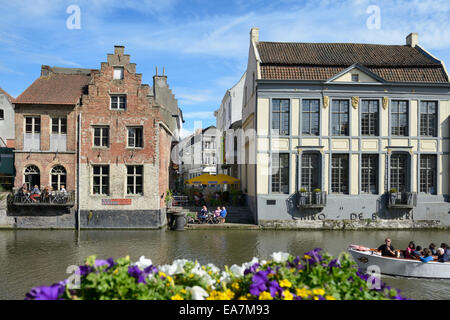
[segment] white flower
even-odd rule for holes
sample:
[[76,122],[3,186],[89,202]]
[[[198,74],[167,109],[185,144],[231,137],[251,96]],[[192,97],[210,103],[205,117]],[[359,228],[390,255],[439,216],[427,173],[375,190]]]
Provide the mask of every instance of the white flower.
[[231,266],[230,269],[229,269],[232,274],[236,276],[241,277],[244,275],[244,272],[246,268],[244,265],[240,266],[239,266],[235,264]]
[[290,253],[280,252],[275,252],[277,253],[273,253],[271,256],[275,262],[279,262],[278,263],[287,261],[290,255],[288,254]]
[[204,300],[204,298],[209,296],[207,292],[202,288],[198,286],[193,286],[195,287],[189,287],[188,286],[187,291],[191,294],[192,300]]
[[225,283],[229,283],[231,280],[230,274],[228,272],[224,271],[222,271],[220,279],[220,282]]
[[137,266],[142,270],[143,270],[148,267],[152,265],[152,261],[151,259],[147,259],[143,256],[141,256],[139,260],[139,261],[135,262],[137,263],[132,264]]
[[212,263],[208,263],[207,266],[208,267],[210,268],[213,273],[217,273],[220,272],[220,269],[213,264]]
[[252,266],[256,263],[259,263],[259,259],[257,257],[253,257],[251,261],[243,264],[242,266],[244,269],[244,270],[251,267]]
[[184,272],[184,265],[190,260],[182,259],[177,259],[171,264],[173,265],[164,265],[159,269],[163,272],[171,276],[177,274],[185,273]]

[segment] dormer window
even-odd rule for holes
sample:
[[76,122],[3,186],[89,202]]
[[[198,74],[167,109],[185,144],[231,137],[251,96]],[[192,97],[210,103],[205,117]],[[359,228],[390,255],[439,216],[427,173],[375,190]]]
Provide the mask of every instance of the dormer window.
[[114,71],[113,78],[115,80],[122,80],[124,77],[124,68],[122,67],[114,67]]
[[351,76],[352,82],[359,82],[359,74],[352,74]]

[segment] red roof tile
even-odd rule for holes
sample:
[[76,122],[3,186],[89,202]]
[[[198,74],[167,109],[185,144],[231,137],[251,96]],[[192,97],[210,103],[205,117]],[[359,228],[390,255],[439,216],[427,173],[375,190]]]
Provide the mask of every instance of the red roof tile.
[[448,79],[441,62],[426,55],[420,49],[402,45],[386,45],[339,43],[294,43],[272,42],[259,42],[257,46],[261,61],[261,79],[278,80],[310,80],[325,81],[354,64],[360,64],[387,81],[395,82],[449,83]]
[[90,73],[79,73],[71,74],[67,71],[70,69],[65,68],[63,73],[57,73],[51,72],[44,76],[40,77],[31,84],[20,96],[15,99],[15,104],[76,104],[79,100],[82,94],[85,93],[87,86],[91,78]]

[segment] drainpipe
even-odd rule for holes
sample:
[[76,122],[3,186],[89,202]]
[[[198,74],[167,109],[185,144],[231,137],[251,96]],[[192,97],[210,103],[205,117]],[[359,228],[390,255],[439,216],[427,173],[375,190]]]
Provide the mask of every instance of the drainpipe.
[[82,116],[81,118],[81,113],[80,111],[78,118],[78,148],[77,152],[78,156],[77,173],[77,225],[78,233],[80,230],[80,181],[80,174],[81,158],[80,154],[81,142],[81,124]]

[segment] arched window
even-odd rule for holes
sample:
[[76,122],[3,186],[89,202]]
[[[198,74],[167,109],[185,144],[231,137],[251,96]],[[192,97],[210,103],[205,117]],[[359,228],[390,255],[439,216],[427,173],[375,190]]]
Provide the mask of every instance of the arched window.
[[53,190],[58,190],[62,187],[60,186],[64,185],[66,189],[66,175],[67,177],[66,171],[64,167],[60,165],[57,165],[52,168],[50,175],[51,173],[51,182]]
[[38,167],[34,165],[30,165],[25,168],[24,173],[24,180],[27,185],[29,191],[30,190],[36,185],[40,188],[40,171]]

